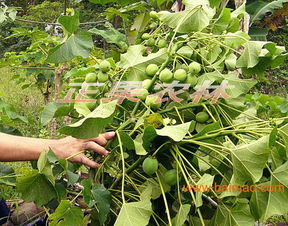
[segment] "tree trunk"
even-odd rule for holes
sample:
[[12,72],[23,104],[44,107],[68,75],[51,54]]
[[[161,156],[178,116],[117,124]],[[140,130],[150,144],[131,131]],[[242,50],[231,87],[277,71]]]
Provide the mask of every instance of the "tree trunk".
[[[244,16],[241,21],[241,30],[246,33],[250,32],[249,31],[250,15],[246,12],[245,11]],[[234,1],[236,9],[240,7],[242,4],[246,4],[246,0],[236,0]]]
[[[54,86],[55,86],[54,91],[54,97],[53,99],[55,103],[58,100],[60,92],[61,82],[61,77],[63,73],[64,72],[66,67],[65,66],[61,66],[60,68],[55,69]],[[53,119],[50,124],[51,138],[53,139],[57,138],[57,123],[56,119]]]

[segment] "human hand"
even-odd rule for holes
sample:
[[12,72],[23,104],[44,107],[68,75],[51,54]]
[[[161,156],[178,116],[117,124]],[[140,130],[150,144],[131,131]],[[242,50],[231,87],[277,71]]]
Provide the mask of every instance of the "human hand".
[[104,156],[108,155],[108,151],[102,146],[105,146],[108,140],[112,139],[115,135],[115,132],[109,132],[101,134],[99,136],[95,138],[85,139],[79,139],[71,137],[71,136],[56,140],[55,144],[50,147],[55,153],[59,158],[67,158],[72,162],[78,162],[88,166],[92,168],[98,168],[100,165],[86,157],[84,153],[83,154],[83,150],[90,150],[95,152],[103,156]]

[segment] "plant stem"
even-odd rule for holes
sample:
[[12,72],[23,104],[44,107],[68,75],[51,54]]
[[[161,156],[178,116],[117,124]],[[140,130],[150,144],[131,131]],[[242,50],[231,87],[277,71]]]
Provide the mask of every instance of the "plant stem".
[[168,218],[169,226],[172,226],[172,222],[171,220],[169,208],[165,193],[165,192],[162,185],[160,178],[157,172],[156,171],[157,178],[159,182],[159,184],[163,198],[166,210],[167,218]]
[[[233,133],[249,133],[249,131],[245,130],[240,130],[236,131],[229,131],[219,132],[212,134],[208,134],[208,135],[206,134],[202,136],[193,138],[192,136],[192,139],[190,139],[196,141],[209,139],[214,138],[220,136],[233,135]],[[190,141],[188,140],[184,140],[181,142]]]
[[118,131],[116,131],[117,137],[118,139],[121,152],[122,164],[122,184],[121,191],[123,205],[125,202],[124,188],[125,182],[125,164],[124,155],[121,139]]
[[[135,170],[144,160],[147,157],[143,156],[141,157],[137,160],[126,170],[126,174],[128,174]],[[110,189],[113,189],[119,182],[121,178],[121,177],[118,176],[111,186]]]
[[117,131],[118,131],[122,130],[132,122],[132,119],[130,118],[124,122],[118,127]]

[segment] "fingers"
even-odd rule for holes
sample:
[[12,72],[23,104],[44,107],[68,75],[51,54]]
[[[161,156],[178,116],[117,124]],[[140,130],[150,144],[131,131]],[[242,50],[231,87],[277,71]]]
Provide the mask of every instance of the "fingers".
[[96,142],[102,146],[106,145],[107,141],[108,140],[112,139],[115,135],[115,132],[108,132],[106,133],[100,134],[98,137],[90,139],[90,140],[94,140],[92,141]]
[[104,146],[106,145],[107,141],[105,137],[101,134],[102,135],[100,135],[97,137],[93,139],[93,141],[98,143],[99,145]]
[[106,155],[104,156],[108,155],[108,151],[105,148],[98,144],[93,141],[90,141],[86,143],[85,148],[86,149],[92,150],[92,151],[96,152],[101,155]]
[[108,140],[114,138],[116,134],[115,132],[108,132],[103,134],[102,134],[105,139]]
[[75,157],[74,161],[77,162],[81,163],[89,167],[94,168],[99,168],[100,166],[101,165],[93,161],[88,158],[83,154],[80,155],[76,157]]

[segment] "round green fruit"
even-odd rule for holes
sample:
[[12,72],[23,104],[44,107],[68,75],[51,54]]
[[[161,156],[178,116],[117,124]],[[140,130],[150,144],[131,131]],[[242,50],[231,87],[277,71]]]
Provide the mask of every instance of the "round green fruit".
[[188,67],[189,67],[189,72],[194,75],[199,73],[201,70],[201,65],[200,64],[196,62],[191,62],[193,63],[190,63]]
[[140,88],[142,89],[135,89],[131,91],[131,95],[134,97],[136,97],[144,101],[146,100],[146,98],[149,94],[148,90],[144,88]]
[[177,171],[174,169],[173,169],[166,171],[164,174],[164,182],[167,184],[172,186],[176,184],[177,182]]
[[171,82],[173,78],[173,73],[167,68],[166,68],[160,72],[159,79],[163,82]]
[[186,81],[185,79],[185,84],[188,84],[194,87],[197,83],[198,79],[196,76],[189,74],[187,77]]
[[143,88],[147,89],[147,91],[150,86],[152,82],[152,80],[150,79],[145,79],[142,83]]
[[165,48],[167,45],[167,41],[164,39],[160,39],[157,44],[158,47],[161,48]]
[[88,83],[95,83],[97,80],[97,74],[95,73],[88,73],[85,78],[85,82]]
[[187,74],[185,70],[183,69],[179,69],[175,71],[174,74],[174,79],[178,80],[179,81],[185,81],[187,77]]
[[104,82],[108,81],[109,77],[107,73],[99,72],[97,76],[98,80],[100,83],[104,83]]
[[140,37],[144,40],[148,40],[151,36],[149,33],[145,33]]
[[108,72],[110,70],[111,66],[110,62],[106,60],[103,60],[100,64],[99,66],[102,72]]
[[205,123],[209,118],[209,116],[207,112],[200,112],[196,114],[196,121],[200,123]]
[[158,163],[157,159],[154,159],[150,157],[149,157],[145,159],[142,166],[143,167],[143,171],[147,174],[151,176],[152,175],[158,170]]
[[151,38],[150,37],[147,41],[147,45],[151,47],[155,45],[155,39]]
[[98,87],[94,86],[88,86],[86,90],[87,93],[86,94],[87,96],[92,97],[92,98],[97,97],[98,93],[99,93],[99,91]]
[[149,64],[146,69],[146,74],[150,76],[154,76],[158,70],[159,69],[157,65],[155,64]]
[[160,108],[161,106],[161,102],[157,103],[154,102],[156,102],[158,97],[156,96],[149,95],[146,97],[145,104],[156,110]]
[[159,17],[157,12],[155,11],[151,11],[150,13],[150,17],[153,19],[158,19]]
[[150,24],[149,27],[151,29],[156,29],[158,26],[158,24],[154,22]]

